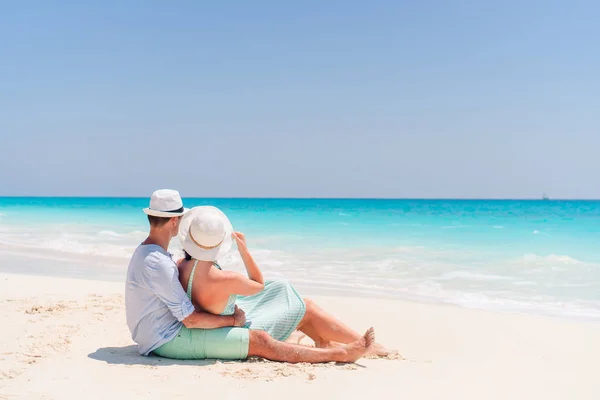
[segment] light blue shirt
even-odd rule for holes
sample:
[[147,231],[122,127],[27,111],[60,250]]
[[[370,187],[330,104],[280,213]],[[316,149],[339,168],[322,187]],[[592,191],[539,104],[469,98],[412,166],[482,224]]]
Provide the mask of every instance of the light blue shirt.
[[178,268],[171,255],[158,245],[140,245],[135,251],[128,266],[125,293],[126,319],[133,341],[137,343],[139,353],[146,356],[152,351],[175,337],[183,325],[182,321],[193,312],[194,308],[178,280]]

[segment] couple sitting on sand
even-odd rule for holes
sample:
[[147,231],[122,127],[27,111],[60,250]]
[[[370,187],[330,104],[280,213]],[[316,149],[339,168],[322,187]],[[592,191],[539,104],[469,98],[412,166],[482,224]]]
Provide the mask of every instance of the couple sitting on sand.
[[[387,355],[388,351],[374,342],[374,331],[372,327],[362,336],[319,308],[313,301],[301,298],[291,284],[284,280],[265,280],[247,247],[244,235],[234,231],[227,217],[218,208],[207,206],[185,209],[178,191],[163,189],[152,193],[149,208],[144,209],[150,224],[150,235],[137,247],[128,266],[125,297],[127,321],[133,339],[142,355],[154,354],[172,359],[245,359],[249,356],[259,356],[273,361],[318,363],[323,362],[353,362],[366,354]],[[222,269],[216,261],[230,250],[234,241],[244,263],[248,276]],[[167,249],[172,238],[178,235],[184,250],[185,258],[176,263]],[[296,329],[314,340],[316,348],[285,342]]]

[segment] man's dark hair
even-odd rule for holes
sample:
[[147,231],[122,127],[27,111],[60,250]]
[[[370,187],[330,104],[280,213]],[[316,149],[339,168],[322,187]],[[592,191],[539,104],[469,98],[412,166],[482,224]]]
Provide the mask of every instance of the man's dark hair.
[[149,215],[147,216],[151,227],[154,227],[159,228],[165,225],[171,218],[164,217],[160,217]]

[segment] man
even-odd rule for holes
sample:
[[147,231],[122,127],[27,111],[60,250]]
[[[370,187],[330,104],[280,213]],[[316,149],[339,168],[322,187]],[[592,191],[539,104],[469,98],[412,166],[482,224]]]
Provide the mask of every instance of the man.
[[178,233],[180,219],[187,210],[183,208],[181,197],[177,191],[165,189],[153,193],[149,208],[144,209],[150,224],[150,234],[134,252],[128,268],[125,295],[127,322],[133,340],[137,343],[140,354],[145,355],[173,339],[183,325],[188,328],[216,328],[236,326],[243,326],[245,319],[244,313],[239,309],[231,316],[220,316],[196,311],[179,283],[177,266],[168,252],[169,242]]
[[347,345],[333,348],[313,348],[276,341],[265,332],[241,327],[245,324],[245,313],[237,307],[233,315],[221,316],[195,310],[179,282],[177,266],[167,249],[171,239],[177,235],[181,218],[186,211],[179,193],[174,190],[163,189],[153,192],[149,206],[143,210],[148,216],[150,227],[149,235],[136,249],[130,261],[127,272],[125,298],[127,323],[133,339],[138,345],[139,353],[146,356],[152,353],[166,357],[181,359],[203,359],[208,358],[231,359],[244,359],[249,356],[257,356],[276,361],[295,362],[354,362],[368,351],[374,343],[374,331],[370,328],[361,339]]

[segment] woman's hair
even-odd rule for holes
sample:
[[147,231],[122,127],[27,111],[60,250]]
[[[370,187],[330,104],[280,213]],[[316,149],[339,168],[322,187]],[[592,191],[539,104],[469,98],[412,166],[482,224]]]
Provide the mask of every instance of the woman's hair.
[[184,250],[184,256],[185,260],[190,261],[192,259],[191,255]]

